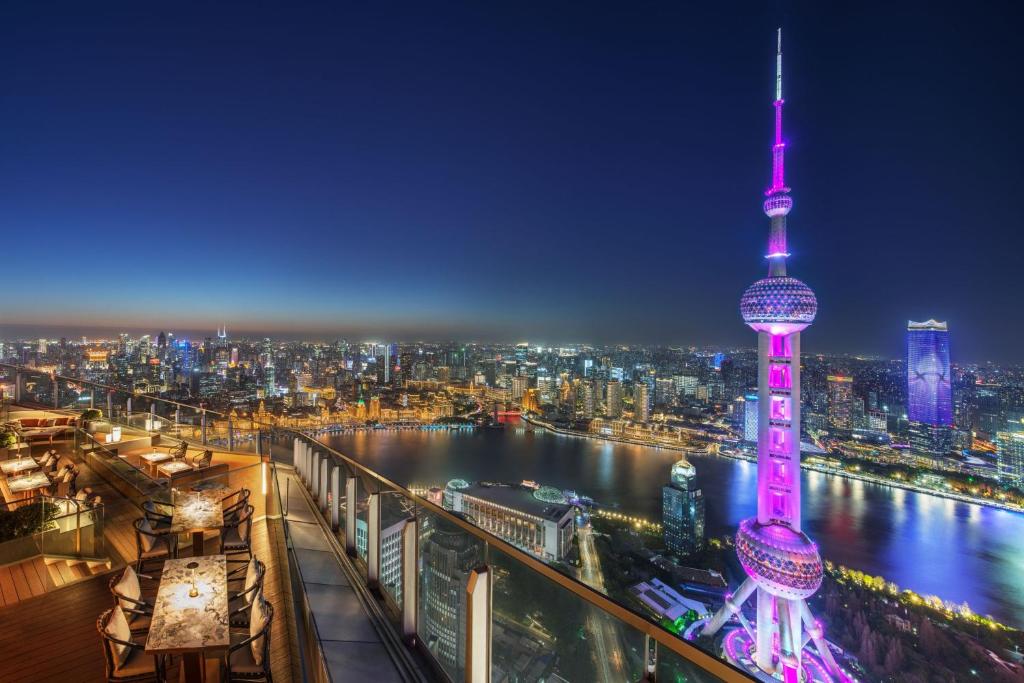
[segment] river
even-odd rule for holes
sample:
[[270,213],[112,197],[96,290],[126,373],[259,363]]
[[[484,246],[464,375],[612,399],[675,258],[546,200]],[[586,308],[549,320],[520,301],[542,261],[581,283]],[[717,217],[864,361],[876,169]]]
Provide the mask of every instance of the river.
[[[803,528],[819,545],[824,558],[896,582],[900,587],[970,605],[974,611],[1024,629],[1024,514],[989,508],[852,479],[805,471],[803,475]],[[678,452],[511,427],[505,430],[443,431],[377,431],[319,437],[327,443],[399,483],[410,485],[442,485],[449,479],[516,481],[527,479],[588,495],[602,505],[617,505],[620,511],[660,522],[661,488],[667,481],[670,465],[682,456]],[[714,456],[691,456],[706,498],[706,523],[708,536],[732,534],[740,520],[755,514],[756,468],[752,463]]]

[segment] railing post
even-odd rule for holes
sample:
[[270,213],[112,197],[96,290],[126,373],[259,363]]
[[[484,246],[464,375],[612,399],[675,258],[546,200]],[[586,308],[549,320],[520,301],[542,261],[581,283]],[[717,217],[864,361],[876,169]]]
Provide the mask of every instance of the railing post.
[[356,555],[356,520],[357,490],[357,478],[349,476],[346,481],[346,533],[345,544],[346,552],[351,556]]
[[107,395],[107,417],[108,422],[113,420],[113,392],[108,390]]
[[256,434],[256,451],[258,456],[263,457],[263,434],[262,429],[257,429]]
[[60,407],[59,400],[59,380],[55,377],[52,378],[53,394],[53,407],[56,409]]
[[327,510],[328,502],[328,484],[329,460],[329,456],[325,454],[323,458],[320,462],[319,483],[319,495],[318,500],[321,512]]
[[90,401],[89,405],[90,409],[94,409],[95,407],[95,394],[96,390],[97,389],[93,388],[90,391]]
[[488,566],[483,565],[474,569],[470,572],[466,588],[467,605],[466,614],[465,683],[489,683],[491,668],[491,638],[492,574]]
[[125,423],[129,425],[132,411],[132,399],[130,395],[126,401],[126,414]]
[[319,492],[319,477],[321,457],[319,452],[314,451],[310,463],[310,471],[308,485],[310,492],[314,499],[316,499]]
[[330,523],[333,530],[339,529],[340,519],[341,491],[340,487],[341,477],[341,467],[335,464],[332,467],[330,482],[330,488],[331,494],[330,506],[331,510],[330,515]]
[[643,680],[649,683],[653,683],[656,681],[657,661],[657,650],[658,646],[657,641],[650,636],[645,634],[645,671]]
[[417,522],[415,518],[410,518],[405,521],[402,532],[401,560],[402,574],[402,634],[408,646],[414,645],[417,637],[417,613],[418,591],[417,563],[418,543]]
[[81,555],[81,505],[79,501],[75,500],[76,514],[76,554]]
[[379,587],[381,552],[381,493],[372,493],[368,495],[367,536],[367,584],[374,589]]
[[233,425],[230,416],[227,420],[228,440],[227,444],[229,452],[234,450],[234,444]]
[[208,436],[207,415],[204,407],[201,411],[201,442],[203,446],[207,445],[208,441]]
[[22,398],[23,372],[17,371],[15,375],[15,394],[14,399],[15,403],[21,404]]

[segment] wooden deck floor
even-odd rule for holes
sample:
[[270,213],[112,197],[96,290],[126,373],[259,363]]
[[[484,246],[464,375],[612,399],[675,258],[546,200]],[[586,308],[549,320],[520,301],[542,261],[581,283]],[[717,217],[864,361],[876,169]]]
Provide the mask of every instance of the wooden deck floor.
[[[134,559],[136,551],[132,523],[142,511],[81,462],[78,487],[88,486],[103,497],[106,547],[114,569],[93,569],[104,573],[89,577],[86,565],[74,566],[61,562],[47,565],[42,557],[0,568],[0,653],[0,682],[43,681],[87,682],[105,680],[101,642],[95,626],[99,615],[114,604],[108,586],[110,575]],[[271,664],[275,682],[286,683],[299,680],[298,663],[294,652],[295,630],[287,566],[282,567],[276,558],[284,557],[282,543],[274,525],[280,520],[266,520],[267,504],[262,492],[263,467],[246,467],[260,461],[253,457],[215,451],[214,462],[228,462],[232,468],[223,482],[233,490],[244,486],[253,492],[251,502],[255,508],[252,541],[254,554],[268,565],[263,594],[276,608],[271,637]],[[209,532],[204,539],[204,554],[219,553],[219,533]],[[179,556],[191,556],[192,550],[187,544],[179,547]],[[70,453],[73,443],[52,445],[60,451]],[[177,670],[170,672],[170,680],[177,680]]]

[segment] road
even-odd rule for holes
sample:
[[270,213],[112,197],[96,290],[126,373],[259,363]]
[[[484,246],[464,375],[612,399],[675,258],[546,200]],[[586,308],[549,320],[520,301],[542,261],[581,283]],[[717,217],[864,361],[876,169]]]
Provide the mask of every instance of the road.
[[[600,675],[599,680],[610,683],[631,680],[627,671],[626,662],[619,630],[612,617],[607,616],[595,609],[590,609],[588,613],[586,626],[592,640],[596,667]],[[607,594],[598,554],[594,543],[592,529],[588,525],[578,529],[579,546],[581,563],[580,580],[601,593]]]

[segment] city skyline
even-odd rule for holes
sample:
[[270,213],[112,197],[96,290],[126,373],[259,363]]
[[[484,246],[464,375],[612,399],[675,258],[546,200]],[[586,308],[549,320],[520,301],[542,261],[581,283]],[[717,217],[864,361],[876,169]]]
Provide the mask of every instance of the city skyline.
[[[70,327],[144,325],[202,329],[220,324],[257,334],[417,337],[545,338],[546,344],[588,339],[596,343],[741,344],[746,338],[730,306],[739,292],[734,272],[757,273],[759,259],[733,253],[730,245],[759,231],[751,195],[764,186],[764,124],[746,116],[766,94],[767,25],[789,24],[790,63],[809,65],[787,87],[795,103],[792,176],[799,188],[796,211],[808,231],[793,246],[794,257],[831,307],[820,316],[811,352],[900,355],[905,320],[943,319],[955,330],[954,359],[1016,361],[1020,321],[1001,315],[1014,305],[1015,210],[1011,199],[1020,174],[1011,120],[1021,94],[1001,86],[1012,78],[1012,60],[1000,57],[1008,27],[992,18],[859,7],[809,9],[791,18],[758,6],[748,13],[665,8],[627,22],[613,12],[548,9],[542,26],[531,12],[507,9],[492,17],[459,10],[391,15],[312,8],[284,22],[293,35],[280,36],[274,9],[250,10],[239,24],[234,6],[214,7],[199,26],[184,13],[87,15],[70,6],[62,19],[40,18],[29,7],[8,11],[19,30],[0,49],[18,67],[3,91],[5,223],[15,249],[39,248],[37,235],[48,234],[47,260],[23,259],[9,265],[14,282],[32,282],[33,298],[7,304],[0,323],[40,325],[60,315]],[[118,296],[90,287],[72,297],[50,272],[88,279],[104,271],[118,272]],[[165,266],[120,258],[118,245],[163,242],[152,254]],[[174,271],[175,253],[189,254],[188,272]],[[218,39],[229,24],[235,30],[230,45]],[[81,88],[104,96],[78,98]],[[645,281],[642,298],[631,283]]]

